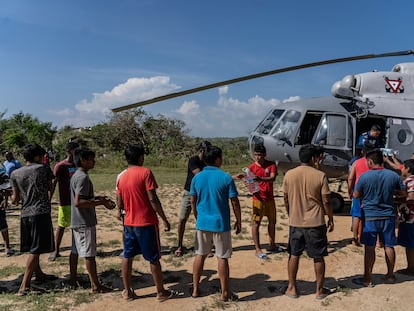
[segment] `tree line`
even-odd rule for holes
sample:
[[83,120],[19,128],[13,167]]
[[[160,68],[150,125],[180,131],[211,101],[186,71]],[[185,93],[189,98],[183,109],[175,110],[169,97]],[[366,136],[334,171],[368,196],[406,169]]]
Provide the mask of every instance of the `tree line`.
[[106,159],[108,163],[118,160],[123,161],[123,150],[127,144],[142,143],[146,146],[148,155],[147,160],[153,165],[180,167],[187,161],[188,157],[195,153],[197,145],[203,140],[207,140],[223,149],[224,157],[226,164],[235,165],[246,162],[247,154],[247,137],[231,138],[203,138],[190,136],[189,131],[183,121],[159,115],[155,117],[141,109],[137,108],[126,112],[114,113],[108,116],[107,120],[90,127],[80,128],[65,126],[59,129],[50,122],[42,122],[30,114],[19,112],[6,119],[5,112],[0,113],[0,144],[2,152],[12,151],[18,158],[23,147],[30,142],[36,142],[47,150],[53,151],[57,160],[65,158],[65,146],[68,141],[73,140],[77,141],[81,146],[93,149],[99,157]]

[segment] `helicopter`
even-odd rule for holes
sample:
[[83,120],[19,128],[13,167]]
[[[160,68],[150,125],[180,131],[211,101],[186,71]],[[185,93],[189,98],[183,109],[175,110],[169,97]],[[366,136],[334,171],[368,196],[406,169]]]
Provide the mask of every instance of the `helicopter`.
[[[267,159],[277,162],[278,172],[284,172],[299,165],[299,148],[306,144],[324,146],[324,157],[321,164],[321,168],[329,178],[346,179],[349,169],[349,162],[356,153],[356,145],[361,134],[370,130],[373,125],[379,125],[381,129],[380,139],[384,142],[383,150],[387,156],[398,155],[398,159],[409,159],[413,153],[414,125],[414,62],[397,64],[389,71],[377,71],[348,75],[333,84],[330,97],[309,98],[280,104],[273,108],[250,134],[248,141],[248,149],[252,158],[255,145],[262,144],[267,148]],[[112,112],[117,112],[234,83],[294,70],[336,63],[373,58],[409,55],[414,55],[414,50],[378,54],[370,54],[329,60],[288,67],[240,77],[161,96],[113,109]],[[344,199],[339,193],[331,192],[332,203],[334,212],[339,213],[344,208]]]

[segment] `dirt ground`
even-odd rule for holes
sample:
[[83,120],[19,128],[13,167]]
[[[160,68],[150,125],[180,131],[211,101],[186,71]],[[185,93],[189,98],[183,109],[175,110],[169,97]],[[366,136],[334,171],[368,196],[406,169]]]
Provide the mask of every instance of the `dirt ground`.
[[[351,245],[350,218],[347,204],[343,213],[334,217],[335,231],[328,234],[329,245],[329,255],[326,259],[326,286],[334,292],[323,300],[315,300],[315,280],[312,260],[305,255],[300,260],[298,277],[299,299],[293,299],[283,295],[280,290],[287,284],[287,253],[269,254],[269,260],[262,260],[255,257],[250,231],[250,200],[242,184],[238,184],[242,210],[243,227],[241,235],[233,235],[234,254],[230,260],[230,282],[232,290],[239,294],[239,301],[224,303],[219,300],[219,281],[217,273],[217,259],[207,258],[201,285],[202,297],[194,299],[190,294],[192,275],[193,254],[191,250],[194,237],[194,220],[192,216],[187,224],[184,244],[190,249],[183,257],[177,258],[172,254],[177,240],[177,223],[182,190],[179,185],[167,185],[160,188],[158,192],[165,211],[172,225],[171,232],[161,233],[163,256],[161,264],[164,272],[165,287],[180,291],[180,296],[160,303],[155,300],[155,289],[151,276],[148,263],[140,257],[135,258],[133,269],[133,286],[139,298],[128,303],[121,298],[122,282],[120,273],[121,261],[118,255],[122,250],[121,237],[121,224],[115,217],[115,211],[108,211],[98,206],[98,246],[97,267],[101,280],[115,289],[113,293],[94,295],[89,294],[87,278],[82,258],[79,263],[79,271],[86,288],[72,289],[67,288],[68,270],[68,258],[70,250],[70,235],[68,230],[65,234],[62,245],[62,256],[54,262],[47,262],[48,254],[41,255],[41,266],[45,272],[56,274],[60,279],[43,285],[47,292],[65,292],[48,308],[79,310],[181,310],[270,310],[274,309],[287,310],[394,310],[410,309],[413,301],[411,295],[414,289],[414,278],[396,273],[397,281],[393,284],[387,284],[382,277],[386,271],[384,253],[382,249],[377,249],[377,260],[374,267],[374,288],[362,288],[352,283],[352,279],[361,275],[363,271],[363,248]],[[17,290],[21,280],[27,254],[17,254],[11,257],[0,256],[0,268],[11,270],[0,278],[0,289],[4,294],[0,295],[0,306],[8,310],[17,309],[31,309],[31,297],[17,298],[14,294]],[[282,194],[276,185],[277,221],[276,241],[286,249],[288,233],[288,220],[283,204]],[[18,249],[19,237],[19,210],[12,207],[8,212],[8,219],[12,244],[14,249]],[[396,271],[406,267],[405,251],[402,247],[396,246]],[[261,229],[261,240],[264,249],[267,245],[267,222],[263,221]],[[53,218],[56,223],[56,204],[53,204]],[[86,295],[85,303],[78,298],[82,295]],[[114,196],[114,192],[101,194]]]

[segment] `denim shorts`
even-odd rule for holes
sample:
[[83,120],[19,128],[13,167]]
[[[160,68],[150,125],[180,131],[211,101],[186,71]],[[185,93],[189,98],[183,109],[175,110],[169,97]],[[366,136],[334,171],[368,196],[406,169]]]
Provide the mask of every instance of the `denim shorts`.
[[377,235],[384,244],[384,246],[389,247],[393,247],[397,244],[397,240],[395,234],[395,217],[390,217],[388,218],[372,220],[365,220],[363,223],[363,230],[361,238],[362,243],[368,246],[375,246],[377,239]]

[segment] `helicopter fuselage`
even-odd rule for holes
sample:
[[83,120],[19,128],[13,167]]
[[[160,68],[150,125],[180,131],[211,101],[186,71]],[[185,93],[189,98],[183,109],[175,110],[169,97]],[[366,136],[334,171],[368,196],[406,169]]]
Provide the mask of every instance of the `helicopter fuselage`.
[[267,150],[267,159],[277,162],[279,171],[283,172],[300,164],[298,152],[301,146],[310,143],[323,146],[325,150],[325,156],[322,162],[322,168],[329,178],[346,178],[349,168],[349,162],[355,154],[355,147],[360,134],[368,131],[373,124],[378,124],[381,128],[382,139],[385,143],[384,150],[389,155],[395,154],[398,159],[404,160],[410,158],[414,151],[413,145],[414,121],[414,63],[407,63],[394,66],[399,71],[385,72],[373,72],[350,76],[346,76],[343,80],[333,85],[332,92],[337,97],[327,97],[303,99],[278,105],[270,111],[249,137],[249,148],[252,155],[255,144],[264,144]]

